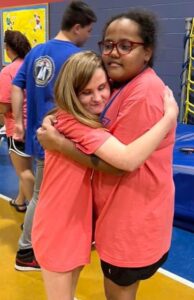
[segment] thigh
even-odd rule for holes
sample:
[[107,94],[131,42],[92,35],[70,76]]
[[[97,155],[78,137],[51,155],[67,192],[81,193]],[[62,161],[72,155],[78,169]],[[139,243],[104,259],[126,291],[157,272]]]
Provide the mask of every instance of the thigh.
[[73,298],[73,274],[75,270],[68,272],[61,273],[48,271],[49,270],[42,269],[42,273],[45,286],[47,294],[48,300],[72,300]]
[[108,278],[104,277],[104,287],[106,298],[108,300],[135,300],[139,284],[139,280],[134,283],[128,286],[121,286],[116,284]]
[[73,271],[73,275],[72,288],[73,296],[75,293],[77,284],[80,274],[80,273],[82,270],[84,266],[81,266],[79,267],[74,270]]
[[24,151],[25,146],[23,142],[13,140],[12,136],[8,138],[8,143],[9,153],[13,164],[15,168],[18,175],[27,170],[33,171],[32,170],[32,160],[31,156],[27,155]]
[[10,152],[10,154],[11,160],[15,168],[18,175],[19,175],[23,172],[27,170],[28,170],[33,173],[32,160],[32,158],[30,157],[26,157],[20,156],[14,152]]

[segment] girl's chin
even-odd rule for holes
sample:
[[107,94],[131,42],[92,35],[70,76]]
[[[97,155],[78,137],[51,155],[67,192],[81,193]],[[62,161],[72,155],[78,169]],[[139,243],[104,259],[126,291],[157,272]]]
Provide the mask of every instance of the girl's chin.
[[124,74],[123,73],[112,69],[113,70],[108,70],[108,75],[111,80],[116,81],[122,81],[122,79],[124,76]]
[[102,114],[100,113],[104,110],[101,108],[97,108],[99,109],[94,109],[90,112],[93,114],[97,115]]

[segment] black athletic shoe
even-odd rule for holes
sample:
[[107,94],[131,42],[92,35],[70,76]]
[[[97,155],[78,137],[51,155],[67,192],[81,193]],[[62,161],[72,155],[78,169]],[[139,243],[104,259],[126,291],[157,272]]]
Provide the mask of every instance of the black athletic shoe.
[[22,249],[17,252],[16,256],[15,269],[21,271],[39,271],[40,269],[40,267],[35,257],[33,249],[29,248],[30,249]]

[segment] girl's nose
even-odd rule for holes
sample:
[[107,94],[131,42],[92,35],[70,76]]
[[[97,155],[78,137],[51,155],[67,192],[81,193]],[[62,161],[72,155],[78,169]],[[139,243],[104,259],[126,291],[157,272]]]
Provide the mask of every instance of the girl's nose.
[[95,91],[97,92],[94,92],[93,97],[93,101],[98,102],[100,102],[102,99],[101,93],[99,91]]
[[109,55],[109,56],[114,57],[119,57],[120,55],[118,51],[116,46],[114,46],[110,54]]

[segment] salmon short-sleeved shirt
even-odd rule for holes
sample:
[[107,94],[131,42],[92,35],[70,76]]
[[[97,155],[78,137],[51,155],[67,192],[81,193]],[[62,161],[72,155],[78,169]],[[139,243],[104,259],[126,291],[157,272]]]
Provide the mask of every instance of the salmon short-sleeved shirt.
[[[8,65],[4,67],[0,73],[0,103],[7,104],[11,104],[11,95],[12,81],[23,62],[23,60],[19,58],[14,61]],[[13,132],[15,124],[13,116],[11,111],[8,112],[4,114],[4,115],[6,131],[6,135],[9,137],[13,135]],[[26,99],[24,99],[23,114],[24,120],[25,125],[26,123]]]
[[[92,201],[91,178],[91,170],[67,158],[62,153],[46,151],[43,178],[39,198],[34,217],[32,235],[32,242],[36,257],[41,267],[51,271],[60,272],[69,271],[79,266],[89,263],[91,249],[92,227]],[[57,126],[58,131],[74,142],[77,148],[88,154],[92,154],[110,137],[110,133],[102,128],[98,129],[91,128],[78,122],[72,115],[60,111],[57,115]]]
[[[158,260],[169,250],[171,238],[174,207],[174,187],[172,169],[172,153],[175,133],[173,129],[161,143],[157,150],[150,156],[144,164],[135,171],[131,173],[126,173],[119,177],[95,171],[93,181],[94,201],[96,216],[96,230],[95,235],[96,247],[101,259],[111,264],[122,267],[140,267],[150,265]],[[115,99],[107,111],[104,119],[110,132],[122,142],[126,144],[131,142],[151,128],[163,116],[163,106],[164,84],[152,69],[148,68],[140,74],[125,86]]]

